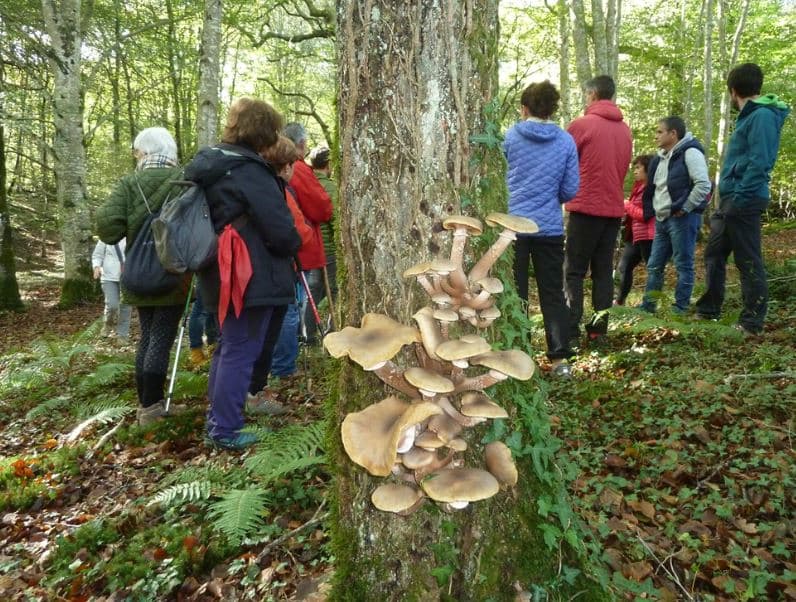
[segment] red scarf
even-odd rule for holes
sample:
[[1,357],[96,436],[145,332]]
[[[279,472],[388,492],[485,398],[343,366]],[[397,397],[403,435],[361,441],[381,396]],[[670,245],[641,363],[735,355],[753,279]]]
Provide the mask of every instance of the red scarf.
[[252,276],[252,268],[249,253],[245,242],[231,225],[226,225],[218,240],[218,262],[220,274],[220,288],[218,312],[219,326],[223,325],[231,300],[236,319],[240,316],[243,306],[243,298],[248,284]]

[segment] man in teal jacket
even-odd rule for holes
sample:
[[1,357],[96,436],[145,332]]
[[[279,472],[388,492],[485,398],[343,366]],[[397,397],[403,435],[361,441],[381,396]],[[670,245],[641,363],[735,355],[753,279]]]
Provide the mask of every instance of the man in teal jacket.
[[783,122],[791,110],[773,94],[761,96],[763,73],[759,66],[751,62],[735,66],[728,75],[727,84],[733,107],[739,111],[735,130],[729,141],[719,180],[719,208],[711,218],[711,233],[705,252],[707,290],[697,302],[696,309],[700,317],[714,319],[719,317],[724,298],[727,258],[732,251],[740,274],[743,308],[736,327],[746,335],[761,335],[767,310],[768,292],[766,273],[761,250],[761,217],[770,200],[769,183],[771,171],[776,161]]

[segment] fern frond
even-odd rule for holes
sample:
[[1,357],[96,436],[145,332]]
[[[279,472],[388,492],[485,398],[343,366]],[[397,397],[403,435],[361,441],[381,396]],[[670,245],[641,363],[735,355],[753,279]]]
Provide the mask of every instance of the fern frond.
[[246,469],[260,477],[267,483],[294,471],[303,469],[311,466],[326,463],[326,457],[323,453],[323,448],[326,424],[323,420],[306,426],[294,425],[269,434],[262,438],[255,454],[249,457],[244,464]]
[[121,417],[122,414],[113,414],[113,411],[120,408],[127,408],[131,410],[135,409],[136,405],[130,400],[125,400],[117,396],[110,396],[104,395],[85,401],[81,401],[74,407],[73,411],[78,418],[88,418],[92,416],[98,415],[107,410],[111,410],[111,418],[101,420],[101,422],[109,422]]
[[207,381],[208,377],[206,373],[200,372],[196,373],[188,371],[178,371],[175,379],[174,396],[178,398],[191,397],[201,397],[205,395],[207,391]]
[[264,490],[256,488],[234,489],[227,492],[218,501],[211,504],[208,513],[213,522],[213,527],[223,533],[234,543],[239,543],[244,538],[264,526],[263,515],[269,500],[267,494]]
[[192,503],[209,498],[211,494],[212,482],[205,480],[199,480],[170,486],[156,494],[147,504],[147,506],[159,505],[166,506],[176,506],[188,503]]
[[26,420],[30,420],[55,413],[63,409],[70,404],[71,398],[65,395],[61,395],[56,397],[48,399],[37,405],[28,411],[25,416]]
[[78,385],[79,390],[84,394],[101,387],[104,388],[118,383],[129,378],[135,368],[131,364],[123,363],[106,363],[97,366],[91,373],[82,378]]
[[93,415],[86,419],[74,428],[67,436],[65,441],[68,444],[74,443],[86,428],[94,423],[99,423],[103,424],[120,419],[133,410],[131,406],[122,405],[104,409],[98,413]]

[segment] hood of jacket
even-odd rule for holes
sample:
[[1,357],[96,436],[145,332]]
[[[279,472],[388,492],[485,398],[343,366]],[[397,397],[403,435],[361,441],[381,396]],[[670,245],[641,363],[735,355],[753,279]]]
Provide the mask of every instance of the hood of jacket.
[[609,100],[599,100],[590,104],[585,110],[585,115],[591,115],[598,116],[611,121],[623,121],[623,114],[617,105],[613,102]]
[[558,125],[553,122],[531,119],[516,123],[516,131],[523,137],[535,142],[547,142],[552,140],[559,136],[561,131]]
[[205,188],[211,186],[233,169],[244,163],[251,161],[266,163],[260,156],[248,148],[221,143],[216,146],[202,148],[184,170],[184,175],[186,179],[193,181]]
[[778,121],[778,126],[781,128],[785,119],[790,114],[790,109],[786,103],[778,98],[775,94],[768,94],[760,96],[746,103],[740,113],[738,118],[739,120],[747,116],[758,109],[766,108],[773,111],[777,117]]

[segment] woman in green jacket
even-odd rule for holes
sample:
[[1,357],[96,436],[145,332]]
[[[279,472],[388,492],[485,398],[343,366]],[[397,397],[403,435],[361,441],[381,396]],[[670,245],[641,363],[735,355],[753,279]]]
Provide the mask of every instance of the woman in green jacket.
[[[179,178],[181,171],[178,165],[176,143],[167,130],[161,127],[153,127],[142,130],[134,140],[133,154],[137,162],[135,171],[121,179],[108,200],[98,210],[96,216],[99,237],[106,244],[115,244],[125,236],[131,248],[135,243],[136,237],[150,211],[157,211],[168,198],[176,196],[181,190],[170,182]],[[168,369],[169,353],[177,333],[180,319],[190,287],[190,276],[186,276],[174,290],[159,296],[143,296],[133,294],[122,286],[122,292],[125,302],[137,308],[141,333],[136,355],[135,372],[139,406],[137,415],[139,425],[145,426],[165,417],[164,389]]]

